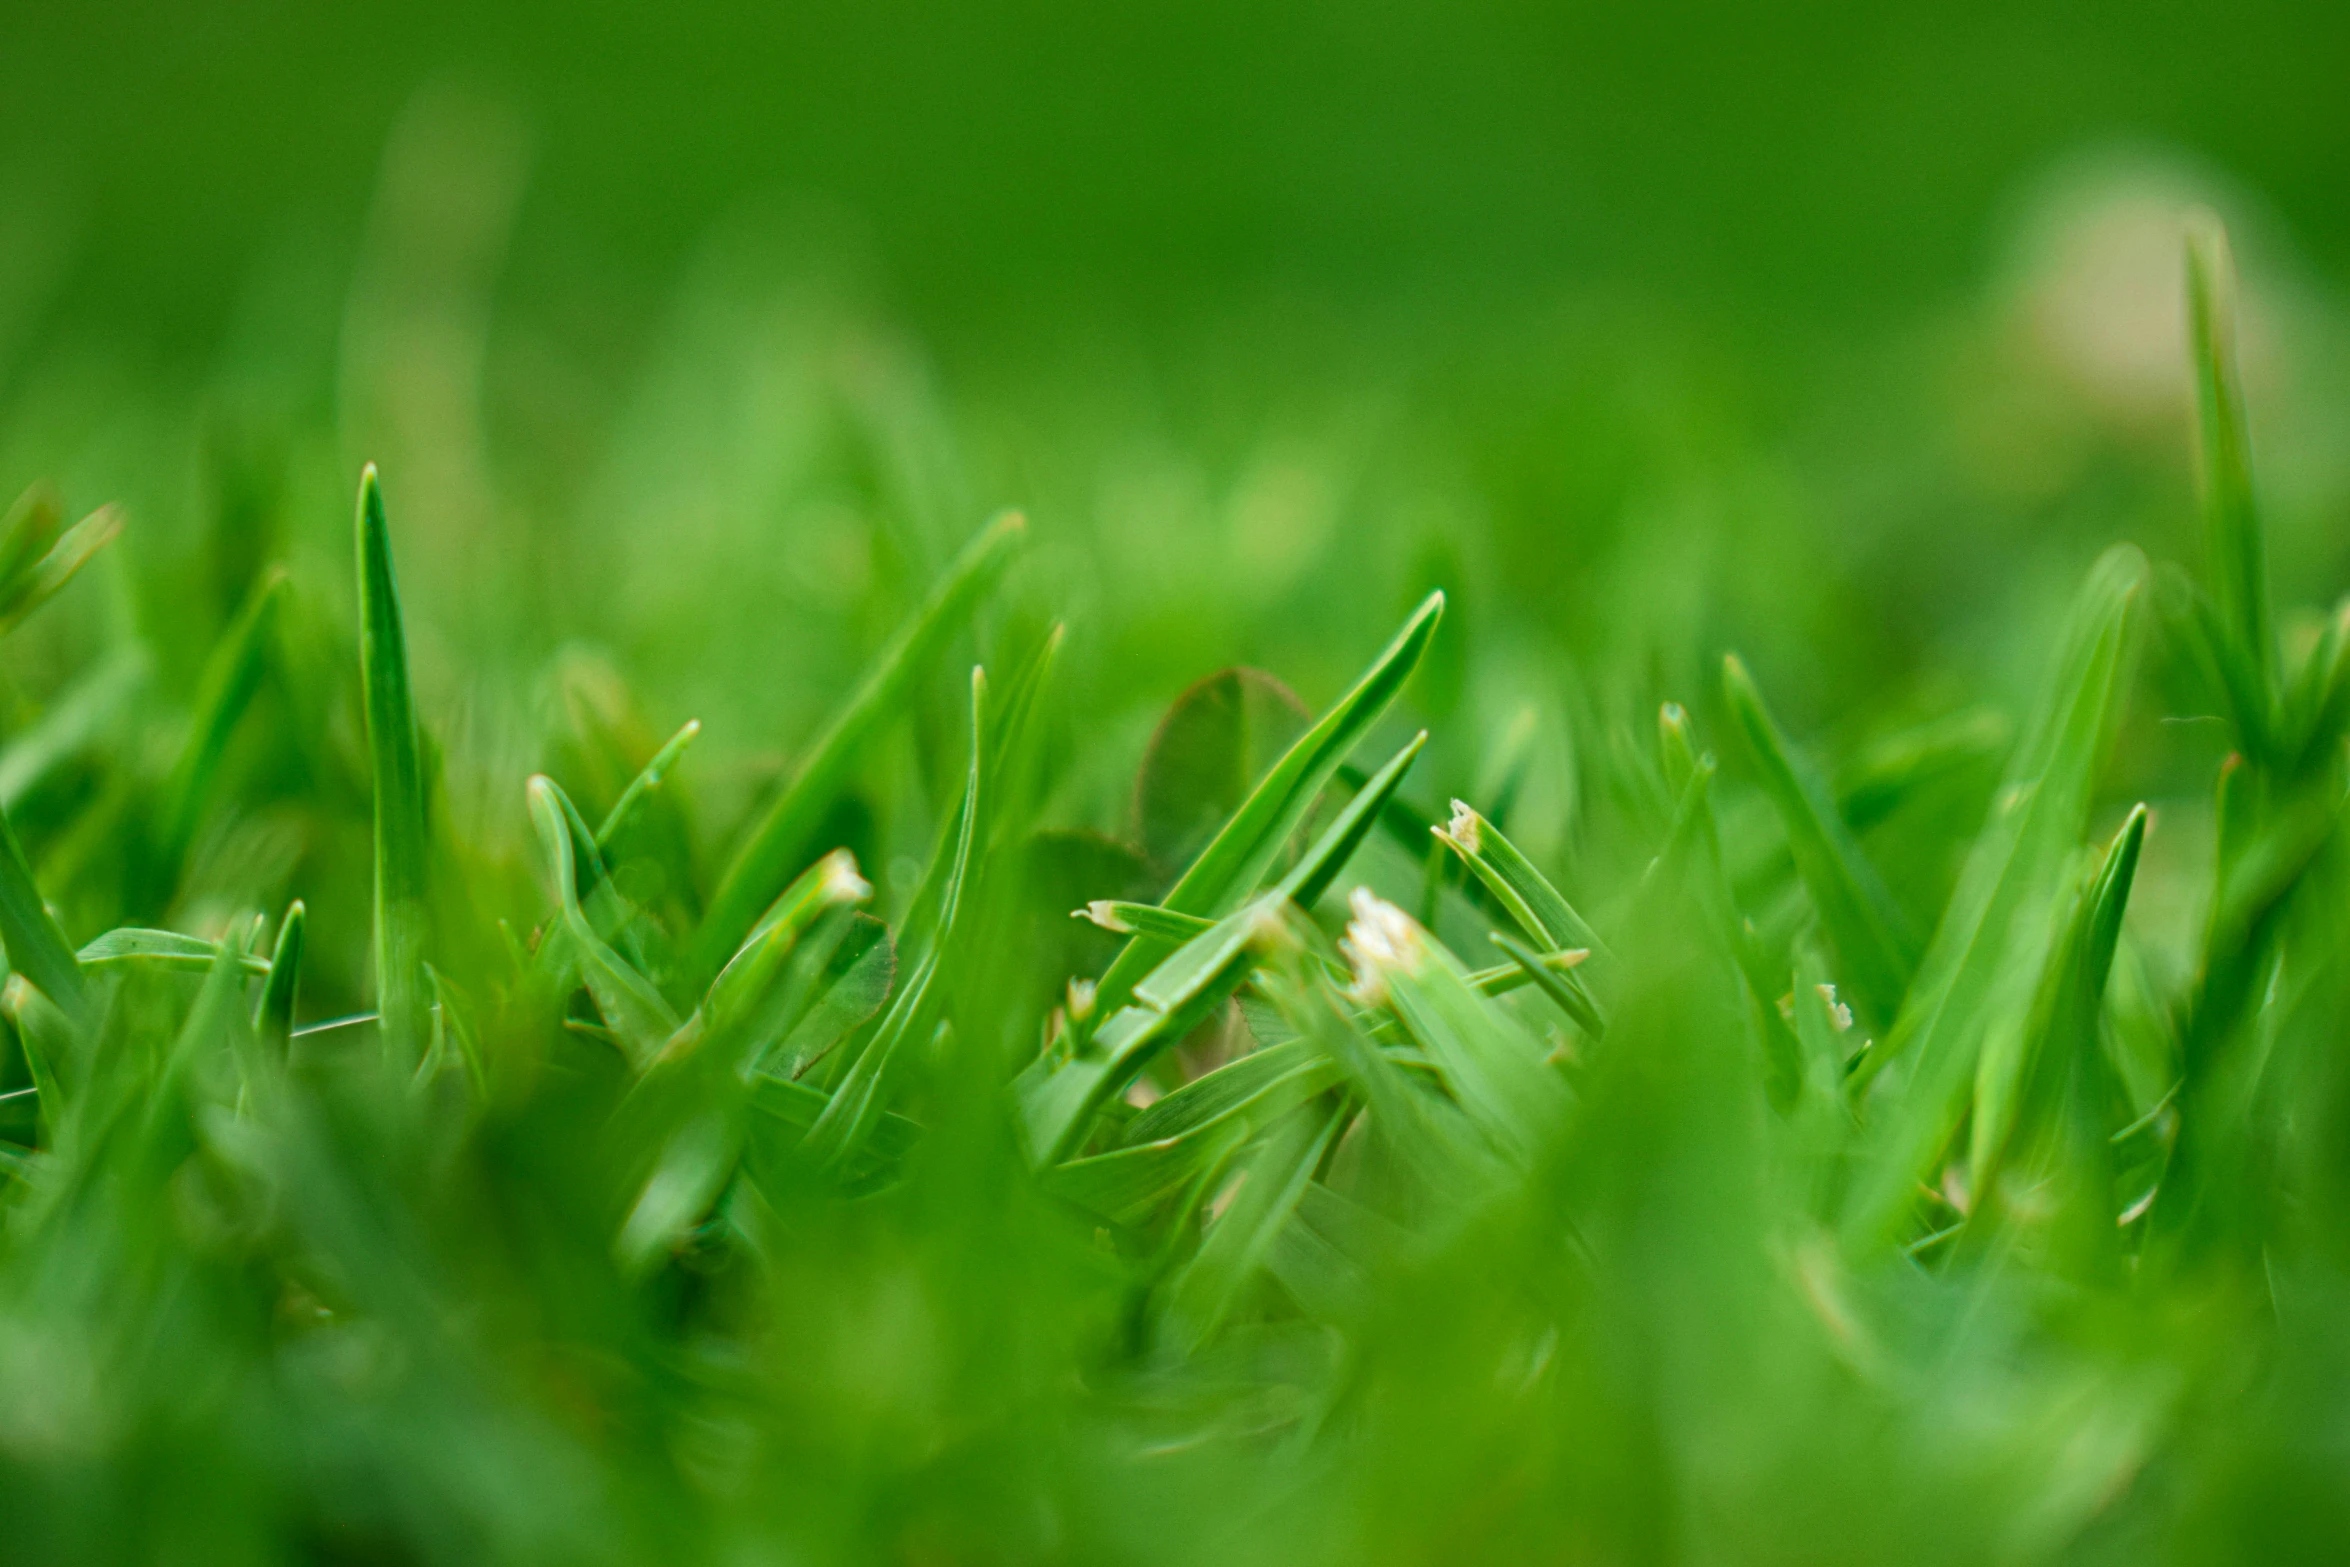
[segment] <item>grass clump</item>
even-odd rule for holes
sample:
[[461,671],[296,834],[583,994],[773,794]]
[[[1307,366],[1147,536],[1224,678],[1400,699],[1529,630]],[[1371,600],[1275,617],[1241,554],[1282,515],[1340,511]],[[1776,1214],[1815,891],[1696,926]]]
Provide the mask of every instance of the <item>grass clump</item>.
[[[1187,695],[1145,756],[1134,847],[1056,819],[1073,755],[1113,743],[1065,678],[1063,633],[994,609],[1025,532],[1006,516],[964,546],[774,790],[716,824],[696,795],[693,723],[658,745],[620,725],[572,725],[557,772],[506,778],[505,835],[458,811],[433,712],[417,697],[394,562],[402,535],[372,468],[359,485],[357,639],[330,678],[288,629],[288,579],[257,567],[183,713],[140,729],[78,719],[123,683],[106,663],[0,756],[0,936],[9,962],[0,1107],[0,1504],[27,1559],[264,1561],[1103,1560],[2029,1561],[2307,1559],[2350,1529],[2340,1458],[2346,1144],[2343,804],[2350,656],[2339,616],[2289,656],[2272,624],[2220,239],[2198,234],[2191,270],[2210,556],[2196,576],[2113,549],[2079,586],[2018,725],[1962,710],[1826,762],[1782,725],[1744,662],[1583,763],[1607,852],[1570,868],[1516,829],[1531,753],[1505,733],[1483,789],[1441,736],[1402,725],[1448,608],[1432,593],[1317,717],[1262,674],[1216,676]],[[2166,951],[2142,872],[2168,823],[2106,785],[2149,639],[2228,726],[2188,950]],[[0,535],[0,623],[28,614],[111,534],[32,499]],[[887,833],[866,797],[881,750],[905,736],[955,760]],[[294,820],[304,902],[236,904],[215,861],[265,859]],[[306,901],[368,934],[323,941]],[[976,647],[949,726],[935,698]]]

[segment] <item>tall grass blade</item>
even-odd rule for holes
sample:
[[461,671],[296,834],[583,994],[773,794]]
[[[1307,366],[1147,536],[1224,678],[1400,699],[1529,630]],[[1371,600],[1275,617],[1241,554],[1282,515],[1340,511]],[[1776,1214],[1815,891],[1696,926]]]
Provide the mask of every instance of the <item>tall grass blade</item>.
[[33,985],[79,1027],[88,1021],[89,1004],[85,984],[75,953],[44,902],[13,826],[4,813],[0,813],[0,945],[4,945],[9,966]]
[[1757,764],[1761,784],[1783,826],[1797,870],[1811,896],[1846,983],[1863,1010],[1879,1026],[1891,1023],[1917,964],[1917,944],[1895,902],[1839,813],[1821,777],[1792,750],[1742,662],[1733,654],[1724,660],[1724,695],[1727,706]]
[[1845,1223],[1848,1237],[1864,1244],[1887,1238],[1963,1116],[1982,1042],[2000,1014],[2028,1004],[2044,953],[2033,941],[2085,824],[2094,778],[2122,699],[2146,568],[2136,549],[2120,545],[2099,559],[2074,604],[2048,686],[1968,859],[1892,1034],[1864,1058],[1855,1083],[1863,1088],[1898,1064],[1899,1071],[1873,1095]]
[[2098,1020],[2146,832],[2148,812],[2142,804],[2133,809],[2077,899],[2055,945],[2032,1016],[2019,1032],[1998,1037],[2016,1042],[2012,1051],[1987,1045],[1980,1059],[1970,1134],[1969,1171],[1979,1214],[1997,1206],[2000,1178],[2036,1128],[2062,1116],[2076,1058],[2099,1056]]
[[910,1038],[926,1039],[937,1009],[935,990],[942,957],[953,937],[964,903],[981,821],[982,770],[987,746],[985,671],[974,667],[971,679],[971,756],[958,833],[939,900],[934,939],[874,1033],[850,1067],[807,1137],[807,1152],[822,1167],[843,1172],[861,1153],[886,1107],[892,1075]]
[[266,665],[277,607],[284,597],[287,579],[282,569],[265,573],[215,648],[200,679],[183,744],[158,804],[158,845],[165,874],[173,874],[195,830],[197,819],[237,724],[257,691]]
[[2225,232],[2215,217],[2204,212],[2191,221],[2187,242],[2189,322],[2197,401],[2200,464],[2212,597],[2222,625],[2221,664],[2248,752],[2267,760],[2278,689],[2277,655],[2269,605],[2265,543],[2252,483],[2249,428],[2238,363],[2235,271]]
[[424,968],[429,956],[429,851],[424,778],[400,602],[379,476],[371,463],[361,475],[357,512],[357,544],[362,688],[374,795],[374,886],[373,939],[380,1035],[387,1054],[398,1063],[420,1061],[427,1043],[430,988]]
[[902,696],[957,631],[1002,572],[1025,534],[1024,518],[1008,512],[991,522],[968,546],[870,668],[863,683],[815,741],[787,787],[743,841],[721,877],[691,951],[699,971],[713,973],[794,871],[810,847],[809,840],[868,736],[900,708]]

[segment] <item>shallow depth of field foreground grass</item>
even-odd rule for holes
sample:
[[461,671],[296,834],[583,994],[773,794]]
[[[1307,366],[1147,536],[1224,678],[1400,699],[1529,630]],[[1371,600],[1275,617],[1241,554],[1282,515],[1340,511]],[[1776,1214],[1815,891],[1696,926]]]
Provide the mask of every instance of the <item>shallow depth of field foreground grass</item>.
[[[1016,513],[896,547],[895,570],[798,542],[792,570],[872,582],[861,673],[662,571],[662,552],[707,521],[682,420],[674,523],[589,562],[408,513],[397,466],[358,479],[355,605],[256,550],[268,468],[219,463],[217,520],[143,614],[40,646],[0,754],[0,936],[8,961],[0,1106],[0,1556],[39,1562],[1952,1562],[2321,1560],[2350,1541],[2350,846],[2343,837],[2350,623],[2268,576],[2223,240],[2204,227],[2189,262],[2204,549],[2178,564],[2118,544],[2045,604],[2024,597],[1997,626],[2014,689],[1881,688],[1827,617],[1774,625],[1767,579],[1744,602],[1773,657],[1650,655],[1683,624],[1627,571],[1600,630],[1536,644],[1477,626],[1440,549],[1377,640],[1387,578],[1339,550],[1295,592],[1327,669],[1217,671],[1218,589],[1166,545],[1172,587],[1137,625],[1112,592],[1061,604]],[[625,659],[573,646],[519,699],[444,666],[600,571],[637,583],[666,664],[724,667],[720,709],[654,724]],[[78,524],[39,492],[0,531],[0,630],[142,543],[111,511]],[[1770,678],[1811,648],[1867,721],[1810,733]],[[1198,657],[1155,730],[1120,707],[1140,664]],[[472,631],[410,650],[426,584],[467,598]],[[718,732],[753,715],[829,710],[787,737]]]

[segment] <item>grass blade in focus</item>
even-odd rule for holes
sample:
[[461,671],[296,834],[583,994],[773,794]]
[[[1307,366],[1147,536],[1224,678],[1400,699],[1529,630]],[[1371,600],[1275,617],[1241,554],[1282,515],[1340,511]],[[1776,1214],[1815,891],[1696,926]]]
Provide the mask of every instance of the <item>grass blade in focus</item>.
[[[1234,899],[1249,892],[1340,766],[1389,707],[1422,658],[1444,610],[1442,593],[1426,598],[1357,684],[1286,752],[1161,901],[1176,913],[1210,917],[1227,912]],[[1168,941],[1138,935],[1119,953],[1097,985],[1098,1004],[1107,1015],[1122,1006],[1136,983],[1172,950]]]

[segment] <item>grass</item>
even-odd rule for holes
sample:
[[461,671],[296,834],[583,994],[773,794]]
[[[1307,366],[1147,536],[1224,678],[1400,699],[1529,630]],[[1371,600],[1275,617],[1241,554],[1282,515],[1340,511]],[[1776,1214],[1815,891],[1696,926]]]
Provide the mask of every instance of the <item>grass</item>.
[[[1316,715],[1265,674],[1201,679],[1142,745],[1021,575],[1028,530],[1009,514],[951,551],[794,761],[730,789],[687,722],[663,744],[616,673],[574,660],[537,718],[536,772],[418,677],[396,562],[416,537],[370,466],[358,486],[356,627],[263,558],[226,573],[209,654],[178,704],[125,701],[185,650],[118,632],[0,750],[0,935],[9,963],[0,1119],[0,1508],[25,1559],[258,1561],[2083,1561],[2319,1559],[2348,1537],[2339,1323],[2350,1304],[2342,816],[2350,670],[2343,618],[2285,637],[2271,608],[2224,238],[2203,228],[2189,268],[2208,553],[2198,573],[2109,550],[2029,648],[2039,694],[2013,715],[1952,700],[1841,740],[1789,727],[1739,657],[1635,726],[1554,662],[1549,708],[1464,696],[1465,645],[1506,671],[1431,592]],[[32,496],[0,531],[0,629],[33,615],[119,530]],[[2113,783],[2202,765],[2132,710],[2213,710],[2229,737],[2209,798],[2147,808]],[[1105,833],[1099,803],[1140,756],[1130,818]]]

